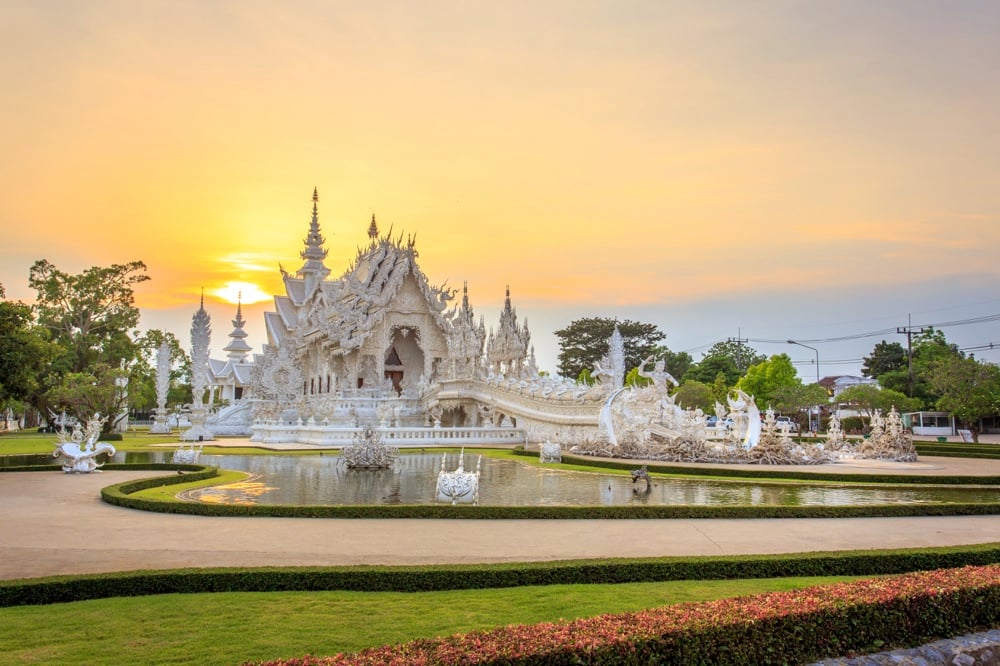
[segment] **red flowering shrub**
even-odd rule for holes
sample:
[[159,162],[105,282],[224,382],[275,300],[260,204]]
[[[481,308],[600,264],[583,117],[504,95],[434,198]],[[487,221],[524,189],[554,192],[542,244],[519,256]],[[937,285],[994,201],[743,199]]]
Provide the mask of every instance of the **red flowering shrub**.
[[269,661],[265,666],[535,664],[746,664],[799,663],[866,650],[876,645],[915,645],[936,639],[1000,625],[1000,564],[924,572],[702,603],[688,603],[645,611],[597,617],[566,622],[513,626],[366,650],[356,654]]

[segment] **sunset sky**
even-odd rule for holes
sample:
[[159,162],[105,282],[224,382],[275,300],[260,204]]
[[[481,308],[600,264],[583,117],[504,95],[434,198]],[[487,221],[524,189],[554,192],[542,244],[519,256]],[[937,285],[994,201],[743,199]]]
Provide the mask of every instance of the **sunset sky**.
[[[906,343],[895,327],[1000,316],[1000,2],[904,0],[696,1],[275,1],[7,0],[0,5],[0,231],[0,278],[9,298],[31,301],[27,269],[42,257],[66,272],[142,259],[152,279],[136,290],[145,328],[168,328],[186,341],[202,286],[213,321],[213,356],[222,357],[235,307],[218,294],[230,282],[243,283],[245,302],[280,291],[278,265],[297,270],[315,185],[320,194],[320,221],[335,276],[347,268],[374,212],[382,229],[414,236],[431,283],[468,286],[474,309],[494,326],[507,284],[520,317],[529,320],[541,369],[555,370],[558,347],[553,331],[582,316],[614,316],[659,324],[671,349],[700,355],[711,343],[740,335],[765,354],[788,352],[805,380],[815,380],[814,352],[782,342],[855,338],[818,343],[821,375],[858,373],[861,358],[881,339]],[[944,327],[950,339],[986,358],[1000,362],[1000,321]],[[255,351],[264,341],[261,301],[243,307]]]

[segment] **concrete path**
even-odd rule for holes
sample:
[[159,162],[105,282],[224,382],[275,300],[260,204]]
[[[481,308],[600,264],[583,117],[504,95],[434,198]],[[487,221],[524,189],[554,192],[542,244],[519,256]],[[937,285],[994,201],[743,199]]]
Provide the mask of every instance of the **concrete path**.
[[[149,476],[150,472],[107,471],[99,474],[69,475],[54,472],[0,473],[0,580],[54,575],[195,567],[312,565],[476,563],[594,558],[756,554],[955,545],[1000,542],[1000,516],[833,519],[720,520],[356,520],[275,518],[223,518],[147,513],[107,505],[99,499],[100,488],[121,481]],[[923,458],[914,472],[1000,474],[1000,462]]]

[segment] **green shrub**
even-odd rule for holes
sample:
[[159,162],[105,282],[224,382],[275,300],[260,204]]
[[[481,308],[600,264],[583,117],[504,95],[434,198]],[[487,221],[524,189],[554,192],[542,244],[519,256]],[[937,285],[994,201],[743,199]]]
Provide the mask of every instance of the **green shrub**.
[[805,663],[855,652],[870,652],[873,648],[917,645],[942,636],[952,636],[995,626],[1000,622],[1000,566],[930,571],[884,579],[871,579],[768,594],[668,606],[662,608],[562,622],[512,626],[365,650],[357,654],[270,661],[268,666],[303,666],[405,663],[448,664],[720,664],[741,665]]

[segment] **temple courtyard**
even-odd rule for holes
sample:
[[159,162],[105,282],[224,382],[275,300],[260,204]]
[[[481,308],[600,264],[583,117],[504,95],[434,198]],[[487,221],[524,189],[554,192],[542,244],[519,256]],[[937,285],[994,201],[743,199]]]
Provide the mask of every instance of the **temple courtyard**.
[[[820,551],[914,548],[1000,542],[1000,516],[823,519],[691,520],[466,520],[329,519],[209,517],[141,512],[109,505],[100,500],[101,487],[154,474],[150,472],[105,471],[99,474],[15,473],[0,475],[0,506],[4,507],[5,537],[0,546],[0,580],[58,575],[197,567],[381,565],[484,563],[601,558],[633,558],[674,556],[768,554]],[[865,473],[911,473],[925,475],[1000,475],[1000,461],[923,457],[916,463],[861,461],[831,466],[811,466],[807,470]]]

